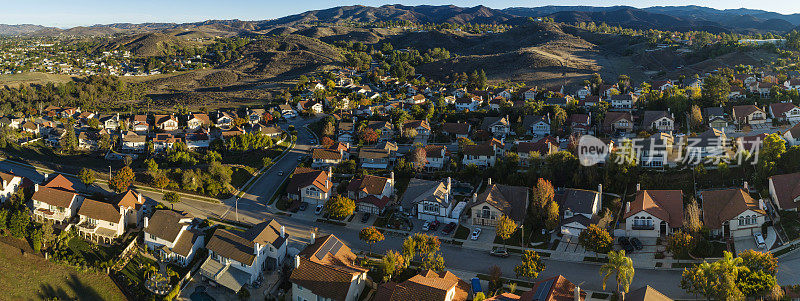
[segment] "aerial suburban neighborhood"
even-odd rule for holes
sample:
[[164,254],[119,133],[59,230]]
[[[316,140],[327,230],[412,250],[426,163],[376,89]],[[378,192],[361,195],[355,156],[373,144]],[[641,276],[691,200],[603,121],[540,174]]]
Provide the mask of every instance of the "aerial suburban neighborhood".
[[[254,21],[190,19],[195,23],[96,23],[106,19],[77,20],[74,26],[30,25],[0,25],[0,300],[213,300],[380,301],[789,300],[800,300],[800,32],[800,7],[784,7],[785,11],[709,8],[684,3],[638,8],[601,0],[603,6],[475,7],[417,5],[344,6],[312,11],[300,4],[279,4],[296,15],[263,15],[263,3]],[[14,4],[1,16],[20,21],[23,4]]]

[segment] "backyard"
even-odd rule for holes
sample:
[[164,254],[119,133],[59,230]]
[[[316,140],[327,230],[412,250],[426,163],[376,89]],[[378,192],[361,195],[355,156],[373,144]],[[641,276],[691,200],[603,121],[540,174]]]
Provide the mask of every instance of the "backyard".
[[100,272],[88,271],[79,271],[72,267],[47,261],[40,257],[32,255],[24,255],[16,248],[0,243],[0,273],[5,281],[0,281],[0,299],[7,300],[51,299],[56,298],[60,300],[125,300],[125,297],[108,276]]

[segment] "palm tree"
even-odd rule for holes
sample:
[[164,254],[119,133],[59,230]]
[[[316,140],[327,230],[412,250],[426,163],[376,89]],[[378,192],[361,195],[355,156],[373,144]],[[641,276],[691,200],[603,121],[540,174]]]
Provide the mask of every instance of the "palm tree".
[[634,270],[631,258],[627,257],[624,250],[617,251],[610,251],[608,254],[608,263],[604,264],[600,269],[600,272],[603,276],[603,289],[605,290],[607,280],[613,273],[615,276],[617,287],[617,293],[621,296],[629,291],[629,287],[634,276]]

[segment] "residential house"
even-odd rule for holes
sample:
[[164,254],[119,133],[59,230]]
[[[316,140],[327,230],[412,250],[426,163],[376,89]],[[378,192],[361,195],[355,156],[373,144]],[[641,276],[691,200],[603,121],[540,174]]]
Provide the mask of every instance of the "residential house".
[[297,116],[297,111],[296,111],[288,104],[282,104],[277,107],[280,111],[282,116],[287,119],[293,118]]
[[591,133],[591,116],[588,114],[573,114],[569,116],[568,122],[570,126],[571,131],[573,135],[585,135]]
[[208,148],[210,144],[211,139],[208,133],[204,131],[198,131],[200,132],[188,133],[185,136],[187,148],[192,149],[204,148]]
[[482,105],[483,101],[481,97],[476,95],[470,95],[456,99],[455,106],[456,110],[462,111],[467,110],[471,111],[475,111]]
[[634,200],[626,204],[624,216],[625,221],[624,228],[625,235],[637,237],[661,237],[669,235],[676,229],[682,227],[683,221],[683,192],[680,190],[638,190]]
[[416,275],[405,281],[399,283],[389,282],[379,285],[372,301],[405,301],[409,300],[428,301],[466,301],[469,295],[470,285],[466,282],[460,279],[449,271],[437,272],[430,270],[426,270]]
[[146,148],[146,136],[142,135],[139,135],[134,132],[130,131],[126,131],[121,134],[122,140],[121,150],[125,151],[134,152],[144,152]]
[[226,111],[217,111],[215,124],[218,128],[225,129],[229,129],[234,123],[235,118],[236,120],[236,115]]
[[703,84],[703,79],[699,78],[695,78],[690,80],[689,80],[683,85],[686,87],[697,88],[701,88]]
[[202,127],[210,127],[212,123],[208,115],[201,113],[192,113],[189,117],[187,124],[187,128],[191,130],[196,130]]
[[242,286],[252,283],[257,280],[264,270],[276,270],[280,267],[287,255],[287,248],[289,235],[285,232],[285,228],[275,220],[269,220],[255,225],[245,232],[234,232],[220,228],[216,229],[206,245],[210,255],[201,266],[199,270],[200,274],[207,279],[236,292],[240,290]]
[[148,209],[145,200],[142,195],[133,190],[129,189],[127,191],[116,195],[110,198],[108,201],[120,209],[120,214],[122,214],[124,223],[133,227],[137,227],[142,221]]
[[123,234],[125,230],[124,216],[120,212],[120,208],[113,204],[86,198],[82,202],[78,211],[79,221],[76,227],[80,236],[88,240],[102,243],[109,244],[115,239]]
[[20,127],[24,132],[32,134],[37,135],[41,133],[40,125],[39,124],[32,121],[24,121],[20,126]]
[[99,118],[100,123],[103,128],[110,132],[116,131],[119,129],[120,123],[120,118],[119,114],[114,114],[112,115],[101,115]]
[[638,161],[640,166],[644,167],[659,168],[668,165],[674,165],[675,157],[673,153],[674,147],[674,136],[668,133],[657,133],[652,135],[647,139],[640,140],[635,147],[640,147]]
[[651,88],[656,90],[665,91],[674,87],[674,86],[671,80],[661,80],[659,81],[655,81],[651,83]]
[[427,120],[409,120],[405,121],[402,127],[403,130],[413,129],[416,130],[418,136],[429,136],[431,129],[429,124]]
[[634,123],[632,116],[629,112],[616,112],[610,111],[606,113],[605,118],[603,122],[603,130],[608,133],[628,133],[632,131]]
[[286,191],[289,199],[302,202],[306,202],[317,205],[324,204],[330,198],[333,186],[331,168],[329,167],[328,171],[309,169],[310,168],[297,167],[291,176],[286,187]]
[[83,202],[84,198],[75,191],[64,187],[48,187],[47,184],[43,185],[36,184],[34,187],[34,192],[32,196],[33,214],[35,220],[41,222],[48,220],[60,225],[68,223],[75,215]]
[[484,117],[481,126],[481,130],[487,131],[491,133],[496,137],[504,137],[510,134],[511,130],[509,117],[507,115],[500,117]]
[[456,139],[461,138],[467,138],[470,132],[471,125],[468,123],[456,122],[458,123],[443,123],[441,131],[442,133]]
[[772,176],[768,178],[768,191],[774,205],[777,210],[782,210],[797,211],[798,203],[800,200],[800,173],[793,173],[789,174],[785,174]]
[[702,202],[702,213],[703,225],[710,229],[712,236],[727,238],[732,238],[752,236],[755,233],[761,233],[761,227],[766,220],[766,214],[763,200],[756,200],[752,198],[747,190],[747,183],[744,188],[701,191],[699,195]]
[[387,141],[392,139],[394,135],[394,124],[388,121],[368,121],[367,127],[379,133],[380,133],[379,141]]
[[625,300],[632,301],[674,301],[670,298],[653,288],[648,285],[644,286],[644,287],[631,291],[625,295]]
[[487,183],[488,188],[479,195],[474,193],[471,203],[469,204],[472,214],[470,221],[473,226],[484,226],[493,227],[497,226],[499,218],[504,215],[515,221],[518,225],[522,225],[527,214],[529,198],[529,191],[527,187],[492,184],[490,178]]
[[674,124],[675,122],[674,115],[667,111],[645,111],[643,115],[642,122],[642,129],[647,130],[654,130],[664,132],[670,132],[674,131]]
[[423,104],[426,102],[426,98],[424,95],[420,94],[417,94],[405,99],[405,103],[412,105],[418,105]]
[[182,139],[171,134],[167,133],[160,133],[156,134],[152,141],[155,152],[159,152],[167,150],[171,148],[176,143],[182,142]]
[[449,177],[443,181],[432,181],[415,178],[411,179],[401,199],[401,210],[415,216],[419,219],[430,221],[436,220],[443,223],[458,222],[462,211],[466,206],[465,202],[458,203],[451,193],[452,181]]
[[446,155],[446,147],[442,145],[434,145],[430,144],[425,146],[426,154],[426,160],[427,162],[425,166],[428,170],[440,170],[444,168],[448,158]]
[[551,136],[547,136],[538,140],[535,142],[520,142],[517,144],[517,148],[516,152],[522,164],[527,166],[527,165],[532,158],[532,154],[535,153],[539,155],[537,156],[545,157],[558,151],[559,147],[559,143],[557,139]]
[[155,115],[154,118],[155,123],[155,127],[163,131],[175,131],[179,129],[179,124],[177,119],[174,115],[168,114],[170,115]]
[[24,178],[15,175],[10,173],[0,172],[0,204],[4,203],[7,200],[16,193],[23,183]]
[[247,115],[246,113],[248,123],[252,125],[260,123],[262,121],[263,117],[266,113],[266,109],[256,109],[248,108],[247,111]]
[[359,265],[357,261],[358,256],[347,246],[333,234],[327,235],[315,240],[312,233],[312,242],[301,251],[294,259],[294,269],[289,277],[289,281],[292,285],[292,300],[301,301],[334,300],[339,301],[358,301],[367,283],[367,273],[369,269]]
[[536,96],[538,93],[538,89],[537,87],[533,87],[527,89],[522,92],[523,97],[525,101],[534,100],[535,100]]
[[204,246],[204,232],[198,228],[198,223],[194,221],[193,217],[187,213],[170,210],[156,210],[150,218],[145,217],[144,222],[144,243],[147,248],[157,253],[161,259],[175,263],[181,266],[185,266],[189,264],[199,249]]
[[312,150],[312,167],[322,167],[327,166],[336,165],[340,163],[346,159],[345,150],[341,150],[327,149],[318,148]]
[[337,141],[347,143],[354,143],[354,122],[339,122],[337,132],[338,133],[337,137]]
[[394,172],[391,172],[390,178],[368,175],[350,181],[347,187],[348,197],[356,201],[357,207],[357,211],[375,214],[381,214],[394,199]]
[[385,169],[389,168],[390,161],[391,157],[391,150],[369,147],[362,147],[359,151],[358,155],[360,168],[381,169]]
[[692,138],[686,139],[682,141],[685,146],[686,160],[689,163],[698,164],[705,161],[708,157],[728,157],[728,151],[730,144],[730,142],[723,130],[712,128]]
[[137,114],[132,117],[130,121],[131,130],[135,132],[142,133],[147,133],[149,130],[150,126],[147,120],[147,115],[143,114]]
[[773,87],[777,86],[778,85],[772,83],[766,82],[761,82],[756,85],[753,85],[757,88],[755,92],[757,92],[761,98],[768,98],[770,95]]
[[599,95],[605,98],[610,98],[611,96],[620,94],[621,92],[618,88],[617,84],[610,84],[612,85],[606,84],[602,84],[598,89]]
[[462,150],[463,156],[462,163],[466,166],[473,164],[479,167],[490,167],[495,165],[496,159],[496,153],[497,149],[496,146],[488,144],[480,144],[478,145],[465,145]]
[[569,188],[558,191],[555,198],[563,213],[560,226],[560,233],[566,235],[579,236],[582,231],[588,228],[588,226],[597,222],[602,204],[602,184],[600,184],[597,191]]
[[535,137],[543,137],[551,134],[551,124],[549,116],[543,115],[528,115],[523,118],[523,128],[526,134],[531,135]]
[[591,90],[588,86],[584,86],[582,87],[581,87],[574,93],[577,98],[581,99],[585,99],[587,97],[585,96],[591,95]]
[[739,126],[744,125],[756,126],[764,124],[768,122],[767,118],[767,114],[760,108],[753,105],[741,105],[733,107],[733,118]]
[[709,107],[703,109],[702,116],[705,120],[709,127],[715,129],[723,129],[727,127],[728,123],[726,115],[723,107]]
[[793,124],[800,122],[800,108],[796,106],[790,102],[783,102],[781,103],[773,103],[769,105],[769,110],[770,114],[775,119]]
[[608,97],[610,101],[610,108],[618,110],[630,110],[634,108],[634,106],[638,99],[636,95],[629,93],[627,94],[619,94]]

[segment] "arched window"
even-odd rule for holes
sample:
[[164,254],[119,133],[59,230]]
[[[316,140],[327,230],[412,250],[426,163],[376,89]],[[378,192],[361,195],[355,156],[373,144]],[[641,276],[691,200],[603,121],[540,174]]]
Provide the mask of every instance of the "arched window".
[[489,207],[487,206],[483,206],[482,211],[482,217],[485,218],[490,218],[491,214],[491,211]]
[[746,221],[745,222],[745,218],[740,216],[738,220],[738,225],[745,225]]

